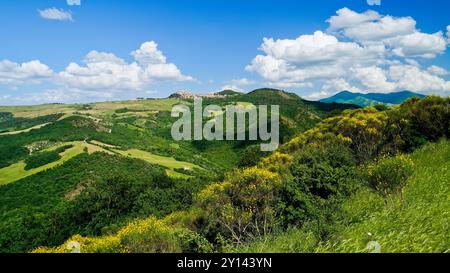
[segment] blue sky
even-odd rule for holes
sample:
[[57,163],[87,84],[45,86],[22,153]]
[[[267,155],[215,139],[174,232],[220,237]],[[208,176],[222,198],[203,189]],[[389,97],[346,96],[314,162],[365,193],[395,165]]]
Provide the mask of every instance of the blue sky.
[[407,89],[419,92],[446,96],[450,95],[450,68],[448,27],[450,23],[450,0],[420,1],[381,0],[379,5],[369,5],[367,0],[305,1],[199,0],[128,1],[120,0],[1,0],[0,5],[0,70],[0,105],[58,102],[83,102],[145,97],[164,97],[178,90],[187,90],[204,93],[230,88],[247,91],[260,87],[271,87],[289,90],[309,99],[318,99],[346,89],[361,92],[389,92]]

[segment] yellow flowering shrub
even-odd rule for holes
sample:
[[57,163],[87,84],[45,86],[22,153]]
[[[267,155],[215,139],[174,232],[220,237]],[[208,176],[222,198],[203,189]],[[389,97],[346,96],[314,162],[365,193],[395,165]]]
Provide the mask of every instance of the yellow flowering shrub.
[[123,228],[115,235],[111,236],[93,237],[83,237],[79,235],[74,236],[61,246],[54,248],[49,248],[41,247],[33,251],[35,253],[69,253],[77,250],[82,253],[170,253],[193,252],[209,252],[213,249],[205,239],[194,232],[184,228],[176,227],[167,224],[163,221],[152,216],[146,219],[134,221]]
[[376,162],[369,164],[367,169],[369,178],[369,182],[373,188],[383,196],[386,197],[393,193],[401,193],[403,188],[406,184],[408,177],[413,173],[414,169],[414,163],[408,156],[404,155],[398,155],[394,157],[383,157]]
[[228,233],[233,239],[235,243],[241,243],[246,237],[259,236],[266,234],[272,228],[276,226],[276,213],[275,209],[278,198],[278,194],[281,184],[281,179],[277,173],[264,169],[254,167],[252,168],[231,172],[223,183],[213,184],[209,186],[197,195],[197,205],[204,210],[207,221],[211,226],[219,225],[222,232]]

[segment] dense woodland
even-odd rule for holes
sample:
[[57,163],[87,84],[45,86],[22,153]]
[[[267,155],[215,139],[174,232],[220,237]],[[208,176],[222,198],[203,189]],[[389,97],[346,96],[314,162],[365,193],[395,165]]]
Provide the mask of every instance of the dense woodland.
[[8,112],[0,112],[0,133],[5,133],[11,131],[24,129],[28,128],[42,124],[56,121],[63,116],[60,114],[56,114],[41,116],[34,118],[18,118],[14,117],[12,113]]

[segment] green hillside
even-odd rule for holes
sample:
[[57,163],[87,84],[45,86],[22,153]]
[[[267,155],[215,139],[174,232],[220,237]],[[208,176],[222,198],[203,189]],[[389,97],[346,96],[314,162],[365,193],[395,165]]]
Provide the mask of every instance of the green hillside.
[[209,98],[204,100],[205,105],[211,104],[222,105],[224,106],[229,104],[248,103],[255,105],[280,105],[280,123],[280,136],[283,141],[287,141],[292,137],[306,130],[311,128],[321,120],[322,118],[331,113],[335,114],[346,109],[354,109],[358,106],[342,104],[330,104],[318,102],[313,102],[304,100],[294,93],[291,93],[280,90],[263,88],[264,89],[258,89],[251,92],[221,99]]
[[[0,135],[0,213],[2,220],[0,227],[0,252],[17,252],[28,251],[38,246],[52,246],[60,244],[74,234],[96,236],[119,229],[133,219],[154,215],[160,217],[192,205],[194,193],[211,183],[223,179],[224,174],[238,166],[250,166],[258,163],[259,159],[269,154],[254,152],[257,142],[237,141],[227,142],[190,141],[176,142],[170,136],[171,125],[176,120],[170,116],[171,107],[177,104],[192,106],[192,100],[171,99],[105,102],[76,105],[53,104],[49,105],[1,107]],[[237,94],[223,98],[205,100],[205,104],[216,103],[220,105],[235,104],[244,105],[281,104],[282,135],[285,141],[317,124],[322,118],[338,108],[345,109],[346,105],[323,109],[308,104],[296,95],[277,90],[257,90],[248,94]],[[112,207],[106,203],[107,196],[120,203]]]
[[[449,175],[450,145],[449,140],[450,98],[428,97],[421,100],[414,97],[397,107],[386,109],[371,107],[345,111],[322,120],[311,129],[299,134],[286,143],[277,151],[263,158],[255,165],[243,168],[233,168],[218,179],[199,186],[186,206],[163,214],[150,213],[108,228],[108,232],[81,230],[60,245],[43,243],[34,252],[68,252],[67,245],[72,241],[78,241],[83,252],[273,252],[368,252],[374,250],[367,247],[380,245],[383,252],[448,252]],[[296,100],[294,96],[284,94],[291,100]],[[280,94],[272,93],[274,101]],[[96,202],[88,197],[85,201]]]
[[198,178],[182,179],[172,178],[166,175],[165,169],[141,160],[118,156],[114,156],[98,152],[91,155],[87,153],[82,153],[63,164],[12,183],[0,187],[0,220],[0,252],[24,252],[42,245],[57,245],[62,243],[73,234],[98,235],[118,227],[138,217],[144,217],[151,214],[163,216],[192,204],[192,194],[205,186],[205,179]]
[[435,144],[430,144],[415,152],[411,155],[415,168],[414,172],[407,182],[402,195],[398,194],[390,196],[387,203],[368,187],[361,188],[342,204],[337,222],[331,227],[333,231],[328,242],[322,242],[317,239],[312,228],[296,229],[243,246],[233,251],[242,252],[285,252],[345,252],[369,252],[368,243],[374,240],[380,244],[382,252],[415,253],[441,253],[450,251],[450,239],[448,235],[450,231],[450,189],[449,185],[450,177],[450,142],[446,140]]
[[344,216],[339,220],[340,229],[329,243],[318,249],[318,251],[347,252],[364,252],[368,240],[379,242],[384,252],[430,252],[441,253],[450,251],[450,239],[448,235],[450,231],[450,189],[449,185],[450,177],[450,142],[446,140],[436,144],[431,144],[412,154],[411,158],[416,166],[414,172],[407,182],[402,194],[397,194],[390,197],[387,203],[373,193],[363,189],[358,192],[343,204]]
[[232,90],[224,90],[222,91],[216,93],[216,94],[224,96],[231,96],[240,95],[243,93]]

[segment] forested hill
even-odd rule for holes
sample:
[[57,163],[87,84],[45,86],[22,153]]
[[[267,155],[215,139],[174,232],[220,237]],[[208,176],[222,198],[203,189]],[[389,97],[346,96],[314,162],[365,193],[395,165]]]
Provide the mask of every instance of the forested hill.
[[[60,244],[74,234],[96,236],[115,231],[134,219],[152,216],[162,217],[192,205],[194,196],[209,183],[222,180],[227,172],[238,167],[247,167],[256,164],[261,158],[270,154],[260,152],[258,142],[244,141],[174,141],[169,133],[175,119],[170,116],[173,105],[184,104],[192,107],[192,99],[149,99],[69,105],[59,104],[28,106],[0,107],[0,214],[0,252],[16,252],[27,251],[39,246],[52,246]],[[339,105],[323,108],[309,104],[296,95],[278,90],[261,89],[247,94],[226,93],[222,98],[204,100],[205,104],[280,105],[281,113],[281,135],[284,142],[313,127],[326,116],[331,116],[348,107]],[[110,204],[108,200],[116,200],[115,204]]]
[[323,118],[332,115],[337,114],[346,109],[355,109],[360,107],[358,106],[349,104],[327,103],[308,101],[301,98],[297,94],[275,89],[261,88],[245,94],[236,94],[222,98],[205,98],[203,103],[208,104],[226,105],[229,104],[244,103],[256,105],[279,105],[281,118],[281,137],[284,142],[292,137],[312,127]]
[[191,206],[162,217],[154,215],[133,221],[116,231],[98,237],[75,235],[63,244],[55,248],[41,247],[35,252],[66,252],[67,243],[71,241],[80,242],[82,251],[89,252],[270,252],[373,252],[368,243],[372,241],[380,244],[383,252],[446,252],[450,243],[448,236],[448,188],[449,143],[450,98],[429,97],[421,100],[414,98],[393,109],[378,109],[374,107],[345,111],[339,115],[326,119],[282,146],[280,150],[260,160],[256,165],[230,171],[219,183],[211,183],[193,195]]
[[[444,166],[449,165],[448,148],[450,109],[450,99],[437,97],[411,98],[397,107],[372,107],[362,108],[337,105],[329,111],[320,108],[322,104],[306,102],[293,93],[267,89],[219,98],[205,98],[205,104],[280,104],[284,142],[275,153],[262,153],[256,142],[238,141],[174,141],[170,136],[172,106],[181,103],[192,107],[192,99],[139,100],[78,105],[53,105],[0,108],[1,116],[6,125],[0,136],[0,186],[0,252],[67,252],[66,243],[74,240],[80,243],[83,252],[195,252],[264,251],[270,241],[274,251],[286,251],[286,238],[291,238],[297,251],[364,252],[368,237],[359,233],[374,224],[374,240],[380,240],[388,250],[444,252],[449,244],[446,225],[448,217],[448,175]],[[401,235],[409,229],[416,239],[422,234],[428,236],[419,243],[410,243],[413,237]],[[386,220],[399,219],[394,226],[385,227]],[[396,247],[390,247],[395,238],[402,238]],[[422,215],[429,215],[424,226]],[[432,196],[423,193],[432,188]]]

